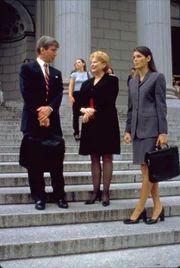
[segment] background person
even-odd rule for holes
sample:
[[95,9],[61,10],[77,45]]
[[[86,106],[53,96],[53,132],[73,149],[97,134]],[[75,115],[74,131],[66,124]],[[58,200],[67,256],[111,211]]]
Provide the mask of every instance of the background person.
[[79,130],[79,116],[81,115],[80,110],[80,89],[83,82],[88,79],[92,77],[91,73],[86,71],[86,64],[84,60],[82,59],[77,59],[75,64],[74,66],[76,71],[72,72],[70,76],[69,89],[69,102],[72,107],[73,113],[73,122],[74,136],[75,140],[79,140],[80,139]]
[[91,199],[86,201],[85,204],[88,205],[92,204],[97,200],[101,200],[101,193],[100,189],[101,179],[101,165],[100,161],[102,157],[103,185],[103,200],[102,205],[107,207],[110,203],[109,198],[109,191],[113,168],[113,161],[112,154],[120,154],[120,136],[117,112],[115,104],[119,89],[117,77],[107,74],[106,73],[109,68],[109,57],[105,52],[97,51],[90,55],[91,66],[91,70],[95,77],[92,78],[83,83],[81,89],[81,111],[83,115],[83,119],[80,143],[79,154],[86,155],[90,155],[91,159],[92,176],[93,186],[93,193]]
[[[61,72],[49,65],[53,61],[57,54],[57,49],[59,48],[59,44],[55,39],[48,36],[42,36],[37,43],[37,52],[38,56],[36,61],[25,64],[22,65],[20,71],[20,89],[24,102],[21,125],[21,131],[25,134],[30,132],[41,137],[46,133],[48,128],[53,134],[62,136],[62,132],[60,122],[59,109],[63,94],[63,86]],[[45,189],[45,183],[42,170],[38,169],[38,162],[37,166],[28,169],[28,175],[30,188],[32,197],[35,202],[35,208],[40,210],[45,209],[46,194]],[[57,202],[59,207],[64,208],[68,208],[68,205],[65,199],[63,171],[63,162],[59,160],[59,166],[58,164],[54,170],[50,170],[54,198]],[[48,74],[48,79],[46,75],[46,70]],[[48,87],[47,84],[47,79],[48,81]]]
[[129,76],[128,74],[127,85],[128,87],[129,85],[130,78],[131,80],[135,75],[136,70],[133,66],[133,69],[132,67],[130,71],[131,73]]
[[[128,106],[126,128],[126,132],[124,136],[124,140],[127,144],[133,142],[133,164],[141,164],[142,178],[143,180],[141,190],[140,199],[133,213],[130,218],[124,220],[124,224],[132,224],[137,223],[142,219],[148,224],[152,224],[157,222],[160,217],[160,220],[164,220],[164,210],[160,201],[158,188],[158,184],[153,184],[149,181],[148,168],[147,164],[144,161],[144,157],[146,152],[154,150],[156,145],[162,145],[167,143],[166,132],[167,134],[167,126],[166,115],[167,111],[166,104],[166,85],[164,75],[157,72],[152,54],[149,48],[142,46],[135,48],[133,55],[134,64],[139,74],[135,79],[131,79],[129,83]],[[154,205],[153,213],[151,219],[146,221],[146,215],[145,204],[150,193],[151,193]]]
[[110,67],[107,71],[106,73],[110,75],[115,75],[113,69]]
[[23,60],[23,63],[29,63],[31,61],[27,58]]

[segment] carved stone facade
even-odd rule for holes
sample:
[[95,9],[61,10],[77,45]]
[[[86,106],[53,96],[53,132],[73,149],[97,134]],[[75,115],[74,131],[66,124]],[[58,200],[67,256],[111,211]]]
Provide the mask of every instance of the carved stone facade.
[[[18,74],[20,66],[25,58],[32,60],[36,59],[36,49],[35,51],[36,40],[42,35],[48,35],[53,36],[60,42],[60,47],[58,55],[55,61],[54,66],[61,69],[65,86],[67,88],[70,73],[77,58],[84,58],[89,68],[89,57],[90,53],[96,50],[102,50],[109,54],[112,68],[119,79],[120,92],[118,102],[124,104],[127,100],[127,78],[130,69],[133,65],[132,58],[132,52],[141,39],[156,54],[156,45],[162,44],[161,47],[163,50],[163,55],[168,55],[168,59],[161,55],[157,61],[161,61],[161,65],[158,64],[160,72],[165,73],[168,81],[168,92],[172,91],[168,96],[174,99],[174,92],[172,88],[171,43],[170,26],[180,27],[179,10],[177,6],[170,6],[170,0],[165,1],[168,5],[164,6],[164,1],[160,0],[156,0],[156,4],[158,4],[161,11],[161,19],[165,18],[162,26],[164,30],[164,36],[154,36],[152,49],[148,40],[143,39],[145,37],[140,30],[140,26],[146,25],[148,21],[144,15],[149,16],[151,10],[154,15],[157,8],[153,3],[150,10],[145,6],[153,2],[149,0],[138,0],[138,5],[136,0],[53,0],[5,0],[0,2],[0,31],[1,35],[0,46],[0,81],[5,100],[21,100],[19,89],[19,79]],[[156,30],[149,24],[150,33],[153,34]],[[154,27],[157,22],[158,26],[158,22],[154,21]],[[167,46],[163,46],[164,42]]]
[[19,1],[10,0],[6,0],[1,2],[0,7],[0,15],[1,19],[0,28],[1,37],[0,42],[0,75],[1,89],[3,92],[4,100],[17,100],[21,99],[19,91],[19,77],[18,75],[20,66],[25,58],[29,58],[32,61],[35,57],[35,30],[34,26],[35,2],[34,0],[30,1],[26,1],[26,7]]

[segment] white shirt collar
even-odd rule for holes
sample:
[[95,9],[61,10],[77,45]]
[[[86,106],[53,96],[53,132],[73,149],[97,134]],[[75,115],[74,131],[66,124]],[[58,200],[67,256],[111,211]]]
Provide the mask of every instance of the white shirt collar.
[[37,56],[37,61],[41,67],[42,68],[44,68],[44,64],[46,63],[48,66],[49,68],[49,64],[43,61],[43,60],[38,57]]

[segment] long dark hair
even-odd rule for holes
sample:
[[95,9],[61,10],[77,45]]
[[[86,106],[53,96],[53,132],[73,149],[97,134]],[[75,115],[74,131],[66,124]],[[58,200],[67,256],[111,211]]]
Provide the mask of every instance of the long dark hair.
[[82,59],[78,59],[83,63],[84,63],[84,70],[86,73],[87,69],[86,66],[86,62]]
[[142,54],[146,57],[150,56],[151,58],[151,59],[148,63],[148,67],[150,71],[154,72],[158,72],[157,71],[153,57],[151,50],[147,47],[145,46],[139,46],[138,48],[137,46],[134,50],[134,52],[137,51]]

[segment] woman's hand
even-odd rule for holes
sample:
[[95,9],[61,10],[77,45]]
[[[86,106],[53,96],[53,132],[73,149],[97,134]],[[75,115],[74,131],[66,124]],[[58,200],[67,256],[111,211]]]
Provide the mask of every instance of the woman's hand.
[[87,123],[89,120],[89,116],[86,114],[84,114],[82,120],[83,123]]
[[71,107],[75,101],[75,98],[74,100],[73,96],[70,95],[69,98],[69,103]]
[[94,115],[95,111],[95,109],[93,108],[86,108],[85,110],[85,114],[89,116],[90,117]]
[[81,108],[80,111],[82,114],[86,114],[85,113],[86,108]]
[[132,141],[130,133],[125,133],[124,137],[124,141],[127,145],[128,144],[132,143]]
[[164,134],[159,134],[158,138],[156,142],[156,146],[160,145],[161,148],[163,146],[161,145],[167,144],[167,136]]
[[93,116],[96,110],[93,108],[81,108],[80,111],[81,113],[86,114],[89,118],[90,116],[91,118],[92,114]]

